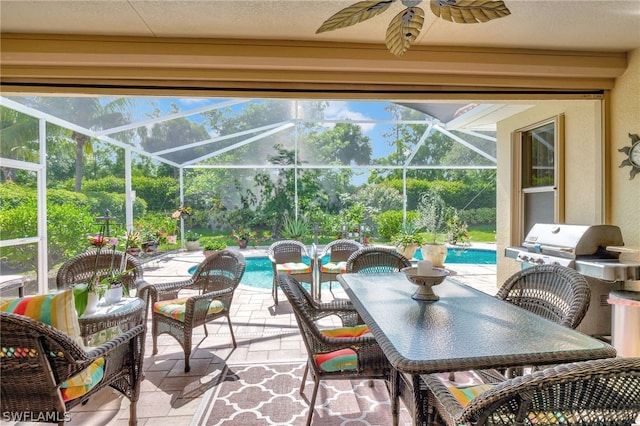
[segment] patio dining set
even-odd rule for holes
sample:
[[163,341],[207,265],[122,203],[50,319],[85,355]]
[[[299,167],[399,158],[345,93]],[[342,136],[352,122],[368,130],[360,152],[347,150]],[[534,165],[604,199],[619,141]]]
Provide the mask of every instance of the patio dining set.
[[[434,288],[440,299],[422,302],[411,297],[416,287],[401,270],[411,266],[411,261],[391,247],[364,246],[349,240],[336,240],[319,253],[307,253],[301,242],[279,241],[268,249],[274,266],[273,299],[277,306],[279,289],[292,308],[308,357],[300,391],[302,395],[307,375],[314,381],[306,424],[312,424],[320,380],[383,379],[387,385],[394,424],[398,424],[399,403],[406,405],[416,425],[533,425],[541,424],[634,425],[640,416],[640,358],[620,358],[610,344],[576,331],[589,306],[590,292],[584,276],[560,265],[540,265],[524,269],[507,280],[494,297],[449,278]],[[184,372],[190,371],[193,329],[202,325],[219,318],[227,319],[232,343],[236,347],[230,308],[247,263],[240,251],[224,250],[207,255],[190,278],[175,282],[148,284],[139,273],[127,283],[132,296],[90,315],[75,316],[72,285],[83,279],[81,263],[89,254],[70,259],[61,270],[57,293],[3,300],[0,304],[2,350],[0,354],[1,412],[30,417],[18,419],[64,424],[68,411],[108,385],[130,399],[129,425],[137,423],[136,406],[141,386],[147,319],[150,315],[154,354],[159,334],[167,334],[178,340],[184,352]],[[349,298],[322,301],[318,289],[322,282],[337,282]],[[337,317],[343,326],[327,328],[320,320],[327,317]],[[308,255],[312,265],[302,261]]]

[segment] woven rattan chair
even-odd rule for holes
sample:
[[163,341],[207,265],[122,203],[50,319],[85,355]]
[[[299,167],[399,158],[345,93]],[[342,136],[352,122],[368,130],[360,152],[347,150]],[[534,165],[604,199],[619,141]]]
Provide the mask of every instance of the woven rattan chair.
[[590,301],[590,288],[585,277],[573,269],[557,265],[535,265],[517,272],[507,279],[495,296],[499,298],[562,325],[575,329],[580,323],[588,310]]
[[[337,338],[324,335],[315,320],[327,315],[310,304],[309,298],[304,295],[305,291],[298,281],[290,275],[282,273],[278,275],[279,285],[290,302],[306,348],[308,353],[308,358],[299,393],[303,393],[307,375],[310,369],[314,382],[314,388],[309,404],[309,411],[306,424],[310,426],[312,418],[319,386],[320,380],[384,379],[389,383],[393,369],[373,337],[369,335],[359,337]],[[320,368],[315,357],[319,355],[333,352],[344,349],[349,349],[355,352],[357,359],[357,364],[354,369],[346,369],[335,371],[326,371]],[[396,398],[390,397],[393,402],[392,410],[394,418],[394,424],[397,424],[397,412]]]
[[[64,263],[57,272],[56,283],[58,289],[63,289],[79,283],[87,283],[93,276],[95,270],[96,272],[96,260],[97,252],[94,250],[90,250],[73,257]],[[123,277],[123,283],[129,291],[136,290],[145,284],[143,276],[143,270],[138,260],[133,256],[127,254],[125,270],[131,270],[131,273]],[[109,249],[104,249],[99,255],[97,262],[97,278],[101,279],[108,275],[112,270],[112,266],[119,268],[125,252],[115,251],[112,264],[112,251]]]
[[[0,384],[1,396],[0,409],[3,414],[26,420],[63,424],[67,412],[72,408],[84,402],[101,390],[108,386],[118,391],[130,400],[130,425],[137,424],[136,408],[143,376],[142,370],[146,325],[140,325],[93,349],[88,352],[67,335],[45,324],[23,316],[1,312],[0,317],[0,331],[2,351],[0,358]],[[86,394],[78,398],[63,402],[59,388],[60,384],[79,373],[100,357],[105,357],[104,375],[101,381]]]
[[[272,294],[275,305],[278,305],[278,284],[277,275],[282,272],[292,275],[299,281],[305,282],[312,285],[313,281],[313,271],[315,267],[315,256],[310,256],[305,245],[298,241],[292,240],[282,240],[274,243],[269,247],[268,256],[272,264],[273,272]],[[311,260],[309,265],[304,262],[305,257]]]
[[351,254],[347,261],[346,268],[348,273],[371,273],[398,272],[403,268],[411,266],[411,262],[394,248],[374,246],[368,246],[360,249]]
[[[157,339],[160,334],[166,333],[174,337],[181,345],[185,354],[185,372],[190,371],[189,359],[192,351],[192,337],[194,328],[203,325],[206,338],[208,334],[206,323],[219,318],[226,318],[228,322],[234,349],[237,346],[230,318],[230,309],[234,293],[245,271],[246,263],[243,255],[236,251],[222,250],[214,253],[207,257],[201,262],[191,278],[177,282],[150,284],[143,288],[143,294],[149,292],[148,299],[152,307],[152,323],[153,355],[157,354]],[[191,295],[181,296],[180,292],[192,290]]]
[[[356,241],[347,239],[339,239],[331,242],[325,246],[322,252],[318,254],[319,283],[320,287],[324,282],[329,282],[330,289],[333,281],[335,281],[338,274],[346,272],[346,263],[350,255],[362,247],[362,245]],[[328,255],[329,257],[328,261],[323,264],[322,259]]]
[[[574,270],[560,265],[536,265],[521,270],[509,277],[497,292],[496,297],[564,326],[575,329],[579,326],[589,307],[590,301],[590,288],[585,277]],[[509,368],[503,373],[496,370],[482,370],[477,372],[482,379],[488,382],[496,382],[521,373],[523,368]],[[450,379],[454,379],[454,373],[450,373]]]
[[505,425],[578,424],[583,425],[632,426],[640,413],[640,358],[611,358],[560,365],[502,382],[479,394],[464,407],[435,375],[422,376],[422,383],[426,388],[430,425]]

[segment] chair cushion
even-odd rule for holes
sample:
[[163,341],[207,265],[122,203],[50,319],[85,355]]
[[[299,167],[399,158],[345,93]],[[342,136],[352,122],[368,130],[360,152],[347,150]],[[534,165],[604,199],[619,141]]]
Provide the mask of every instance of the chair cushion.
[[49,325],[69,336],[80,346],[84,346],[79,325],[77,313],[75,307],[73,292],[72,287],[59,292],[42,295],[26,296],[21,298],[3,299],[0,302],[0,311],[11,313],[28,317],[32,319]]
[[367,335],[371,336],[370,330],[367,325],[361,324],[363,325],[359,325],[351,327],[344,327],[321,330],[320,331],[322,334],[328,337],[337,338],[352,338],[359,337]]
[[[181,298],[179,299],[175,299],[156,302],[153,306],[153,312],[183,322],[188,298]],[[219,300],[214,300],[210,303],[207,315],[209,315],[221,312],[225,307],[224,303]]]
[[320,266],[320,272],[334,274],[346,273],[346,261],[343,261],[339,262],[329,262]]
[[458,401],[463,407],[469,404],[472,399],[484,392],[493,388],[494,384],[482,384],[474,386],[466,387],[448,387],[448,389],[451,393]]
[[314,355],[314,360],[317,366],[322,370],[328,372],[348,370],[352,370],[356,369],[358,364],[357,355],[355,351],[351,349],[343,349],[327,353]]
[[311,273],[311,266],[304,263],[288,262],[289,263],[277,264],[276,269],[279,274],[280,272],[292,275],[299,274],[307,274]]
[[104,365],[105,361],[103,357],[100,357],[93,362],[90,366],[77,375],[66,381],[60,385],[60,390],[62,397],[65,402],[82,396],[86,394],[102,380],[104,373]]
[[[21,315],[54,327],[74,340],[81,347],[85,346],[81,335],[72,287],[59,292],[42,295],[26,296],[21,298],[5,299],[0,302],[0,311]],[[102,377],[101,371],[96,382],[95,371],[91,366],[70,379],[72,387],[79,386],[84,389],[75,389],[68,391],[68,395],[76,395],[65,400],[76,398],[88,392]]]

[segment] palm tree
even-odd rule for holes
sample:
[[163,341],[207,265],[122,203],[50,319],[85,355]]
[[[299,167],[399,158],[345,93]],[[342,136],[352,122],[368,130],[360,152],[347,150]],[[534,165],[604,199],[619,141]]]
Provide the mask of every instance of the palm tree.
[[[112,99],[108,98],[86,97],[43,97],[34,99],[34,103],[42,110],[56,115],[69,117],[69,121],[88,129],[96,131],[115,127],[129,122],[129,109],[132,101],[128,98],[118,98]],[[92,152],[91,138],[87,135],[73,130],[70,137],[76,143],[76,158],[75,191],[81,193],[82,185],[82,179],[84,172],[84,155]]]

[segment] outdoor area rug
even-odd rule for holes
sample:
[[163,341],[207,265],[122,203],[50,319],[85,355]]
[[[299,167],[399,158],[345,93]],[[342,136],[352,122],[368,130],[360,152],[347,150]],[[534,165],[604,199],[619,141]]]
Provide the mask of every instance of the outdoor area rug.
[[[304,362],[299,363],[230,365],[226,367],[219,383],[207,392],[193,420],[192,425],[204,426],[225,425],[305,425],[308,411],[308,399],[312,394],[313,382],[308,376],[303,397],[299,394],[299,389],[304,368]],[[313,426],[324,425],[392,425],[391,405],[385,382],[381,380],[374,380],[372,388],[368,380],[322,380],[319,388],[312,422]],[[411,425],[411,416],[400,402],[400,425]]]

